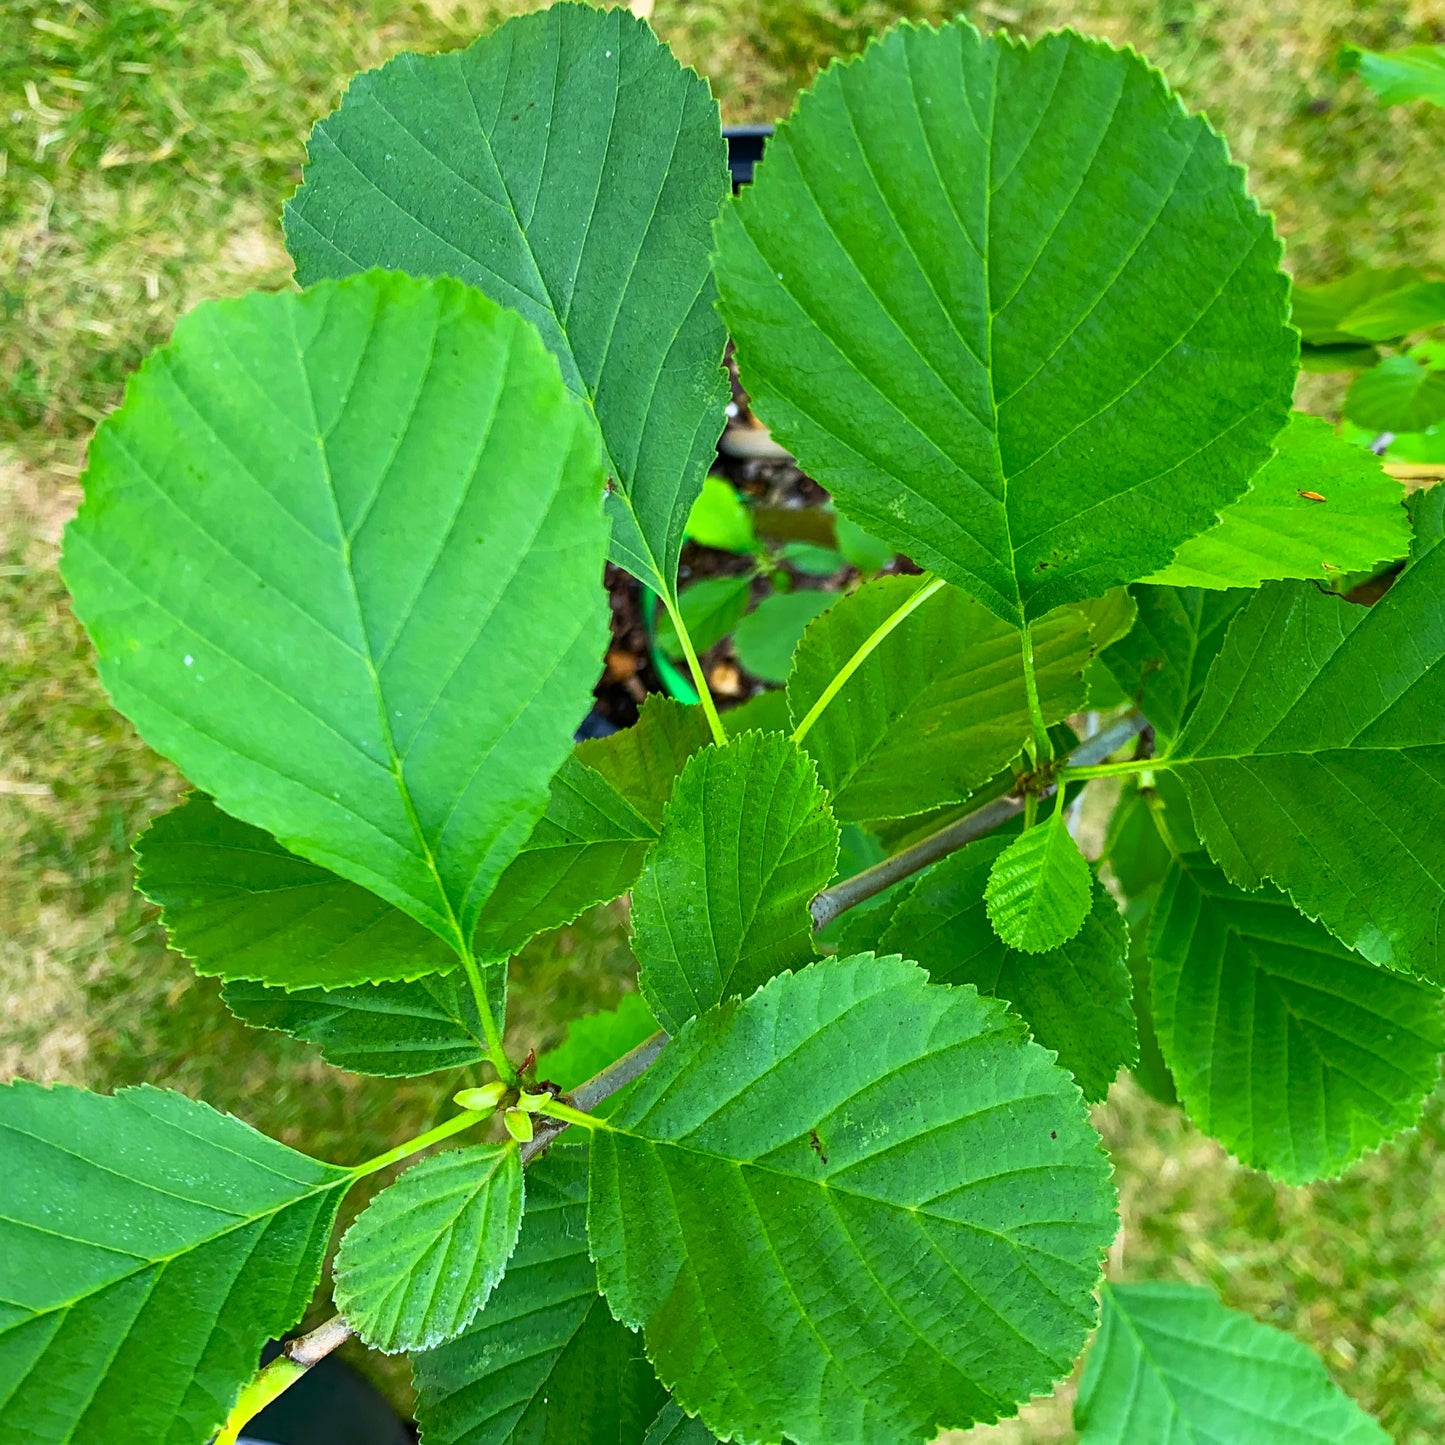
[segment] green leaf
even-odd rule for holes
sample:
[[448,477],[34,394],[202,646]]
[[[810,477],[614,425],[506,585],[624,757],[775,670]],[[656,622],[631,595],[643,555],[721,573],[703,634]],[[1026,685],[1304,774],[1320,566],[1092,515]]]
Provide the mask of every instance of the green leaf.
[[[563,1092],[570,1092],[609,1066],[657,1031],[658,1025],[641,994],[629,993],[623,996],[615,1009],[582,1016],[571,1021],[563,1044],[542,1054],[535,1062],[535,1078],[554,1082]],[[591,1112],[603,1115],[613,1112],[628,1090],[624,1088],[595,1106]]]
[[785,693],[779,689],[761,691],[739,705],[729,709],[721,714],[726,733],[731,739],[747,731],[788,732],[791,726]]
[[988,919],[999,938],[1010,947],[1034,954],[1051,951],[1077,935],[1089,915],[1095,879],[1066,825],[1061,797],[1048,821],[1023,832],[993,859],[984,896]]
[[689,1418],[674,1402],[669,1402],[653,1423],[644,1440],[642,1445],[709,1445],[717,1439],[697,1418]]
[[[224,810],[272,833],[284,847],[379,894],[461,951],[503,869],[525,842],[589,699],[606,633],[606,598],[600,584],[606,529],[591,425],[557,380],[556,366],[527,324],[461,284],[372,273],[298,294],[255,295],[198,306],[130,381],[124,406],[103,424],[91,445],[84,506],[66,531],[64,571],[78,614],[97,648],[101,678],[117,707]],[[497,678],[528,678],[523,695]]]
[[1388,106],[1424,99],[1438,106],[1445,106],[1445,45],[1413,45],[1382,53],[1353,46],[1346,47],[1341,58],[1359,73],[1361,80]]
[[593,1135],[587,1233],[609,1305],[624,1322],[645,1327],[649,1356],[679,1404],[723,1438],[924,1442],[943,1428],[994,1419],[1068,1371],[1093,1321],[1100,1257],[1116,1227],[1108,1168],[1074,1082],[1026,1035],[1018,1016],[973,990],[937,987],[912,963],[863,955],[778,976],[747,1000],[726,1003],[685,1026],[643,1078],[626,1106]]
[[1342,371],[1361,371],[1374,366],[1380,359],[1380,351],[1374,346],[1359,343],[1324,346],[1302,345],[1300,359],[1301,371],[1313,373],[1328,373]]
[[757,543],[751,516],[735,488],[724,478],[709,476],[703,480],[701,489],[691,508],[685,535],[701,546],[743,554],[750,554],[755,550]]
[[1343,329],[1345,318],[1375,301],[1419,284],[1424,278],[1413,266],[1387,269],[1363,269],[1352,272],[1333,282],[1311,286],[1294,286],[1291,293],[1291,321],[1301,332],[1304,342],[1312,346],[1340,345],[1360,341],[1360,337]]
[[636,723],[605,738],[583,742],[576,749],[577,758],[605,778],[653,827],[660,827],[665,804],[687,759],[711,742],[711,733],[701,708],[683,704],[660,694],[650,694],[642,703]]
[[1434,328],[1445,322],[1445,283],[1423,281],[1370,299],[1348,313],[1341,323],[1341,329],[1369,341],[1387,341]]
[[1173,1284],[1105,1285],[1101,1331],[1088,1357],[1073,1417],[1082,1445],[1175,1445],[1216,1440],[1234,1445],[1389,1445],[1386,1433],[1332,1382],[1319,1358],[1292,1337],[1223,1306],[1208,1289]]
[[1418,558],[1445,538],[1445,485],[1436,484],[1410,494],[1408,506],[1414,537],[1411,550],[1412,557]]
[[728,189],[728,171],[716,104],[705,81],[681,67],[645,24],[622,11],[567,5],[514,19],[466,48],[432,56],[404,54],[353,81],[340,108],[312,131],[303,184],[284,210],[287,238],[302,285],[378,265],[420,275],[454,275],[530,320],[560,364],[564,383],[594,414],[611,478],[612,558],[664,595],[672,595],[685,523],[723,428],[730,387],[721,365],[726,333],[714,310],[710,226]]
[[998,35],[985,40],[963,19],[937,29],[900,25],[857,60],[826,69],[771,140],[753,181],[724,211],[717,229],[721,302],[753,408],[851,519],[1015,623],[1152,573],[1242,491],[1286,419],[1298,358],[1277,239],[1206,120],[1191,116],[1138,56],[1063,32],[1029,45]]
[[805,575],[826,578],[838,573],[847,563],[840,551],[805,541],[797,541],[786,544],[777,555],[779,559],[793,569]]
[[810,900],[834,876],[839,832],[812,761],[781,734],[746,733],[723,746],[698,753],[685,766],[665,814],[663,829],[633,893],[634,950],[640,963],[639,988],[660,1024],[671,1034],[689,1017],[707,1010],[729,995],[748,994],[783,969],[809,962],[814,957]]
[[1138,585],[1130,589],[1139,610],[1132,631],[1101,655],[1125,693],[1142,709],[1162,740],[1176,736],[1201,696],[1210,666],[1223,645],[1229,622],[1253,595],[1243,588],[1224,591]]
[[1008,837],[988,837],[955,852],[921,875],[896,907],[878,945],[879,952],[904,954],[924,966],[935,984],[973,984],[981,994],[1003,1000],[1016,1010],[1040,1044],[1056,1052],[1059,1064],[1073,1074],[1088,1101],[1102,1100],[1121,1066],[1133,1065],[1139,1053],[1127,966],[1128,933],[1108,889],[1094,879],[1090,911],[1080,931],[1071,940],[1048,952],[1024,954],[1006,946],[992,929],[985,911],[984,891],[993,863],[1010,844]]
[[311,1159],[188,1097],[147,1087],[125,1089],[111,1097],[18,1081],[0,1087],[0,1360],[0,1431],[27,1445],[113,1445],[117,1440],[202,1441],[222,1424],[242,1384],[254,1374],[263,1344],[295,1325],[312,1297],[339,1200],[354,1177],[350,1172]]
[[614,1320],[597,1290],[595,1269],[588,1256],[586,1230],[586,1154],[583,1148],[559,1142],[527,1169],[527,1206],[516,1251],[500,1284],[468,1332],[443,1346],[414,1356],[419,1418],[427,1445],[610,1445],[640,1440],[667,1399],[643,1353],[642,1340]]
[[1152,968],[1147,944],[1152,913],[1157,893],[1156,888],[1142,897],[1130,900],[1124,913],[1130,932],[1128,964],[1133,986],[1133,996],[1139,1044],[1139,1058],[1131,1068],[1134,1080],[1150,1096],[1167,1107],[1176,1107],[1179,1102],[1173,1080],[1161,1051],[1154,1022],[1152,1004]]
[[840,515],[835,518],[835,527],[838,549],[847,561],[866,577],[876,573],[891,562],[895,555],[892,547],[876,538],[846,517]]
[[[304,988],[292,990],[248,981],[228,981],[222,992],[222,1001],[237,1017],[254,1026],[278,1030],[315,1046],[328,1063],[353,1072],[384,1077],[412,1077],[479,1064],[487,1055],[476,1005],[465,977],[457,970],[448,975],[433,975],[410,982],[336,988]],[[505,1007],[504,969],[490,969],[486,974],[492,1008],[500,1021]]]
[[[680,592],[679,605],[688,634],[700,655],[737,628],[749,605],[753,577],[749,574],[710,578],[693,584]],[[657,618],[656,633],[658,644],[666,654],[676,660],[684,654],[671,618],[664,613]]]
[[1201,837],[1232,883],[1250,890],[1271,878],[1304,914],[1319,918],[1341,941],[1370,960],[1445,982],[1445,939],[1438,924],[1445,907],[1445,854],[1439,846],[1439,821],[1445,811],[1445,596],[1445,546],[1436,545],[1408,567],[1381,601],[1367,610],[1302,583],[1269,584],[1235,618],[1200,701],[1168,759],[1183,780]]
[[1371,369],[1360,374],[1352,384],[1345,400],[1345,414],[1351,421],[1379,432],[1416,432],[1445,418],[1445,371],[1430,367],[1410,356],[1389,356]]
[[1172,856],[1153,817],[1157,800],[1154,790],[1141,788],[1136,777],[1125,777],[1118,801],[1109,817],[1102,859],[1126,898],[1137,898],[1159,884],[1169,869]]
[[781,684],[788,680],[797,646],[809,624],[837,601],[836,593],[820,590],[798,589],[788,592],[774,593],[762,599],[758,607],[737,625],[734,636],[734,650],[739,663],[754,676],[766,682]]
[[[856,821],[905,816],[964,799],[1018,754],[1030,726],[1018,631],[951,587],[942,589],[894,628],[849,678],[806,735],[805,746],[815,759],[839,818]],[[896,576],[877,579],[840,600],[804,633],[787,686],[793,724],[799,723],[858,649],[919,591],[925,578]],[[1078,609],[1066,608],[1033,626],[1036,675],[1045,722],[1053,722],[1083,707],[1085,698],[1082,676],[1094,648],[1087,620]]]
[[1410,537],[1400,484],[1384,472],[1375,454],[1340,439],[1328,423],[1296,412],[1278,442],[1276,456],[1254,476],[1251,490],[1222,512],[1220,524],[1183,543],[1170,566],[1147,580],[1154,584],[1222,589],[1259,586],[1263,581],[1291,578],[1327,580],[1331,574],[1365,570],[1406,555]]
[[1425,1098],[1437,1082],[1445,1035],[1439,990],[1373,966],[1341,945],[1323,926],[1302,916],[1271,886],[1250,894],[1236,888],[1200,854],[1177,861],[1161,890],[1149,936],[1153,1009],[1161,1049],[1189,1117],[1245,1163],[1293,1184],[1334,1175],[1418,1118]]
[[461,1333],[482,1308],[504,1274],[518,1238],[524,1203],[523,1170],[517,1145],[510,1140],[442,1151],[407,1169],[396,1181],[376,1195],[343,1236],[334,1265],[336,1305],[365,1344],[388,1353],[431,1348]]

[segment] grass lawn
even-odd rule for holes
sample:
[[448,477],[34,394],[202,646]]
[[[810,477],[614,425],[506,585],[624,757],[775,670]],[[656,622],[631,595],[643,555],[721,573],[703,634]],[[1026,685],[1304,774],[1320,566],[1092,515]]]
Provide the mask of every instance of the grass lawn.
[[[107,707],[55,570],[59,531],[76,502],[86,435],[119,398],[125,377],[182,312],[203,298],[289,284],[277,213],[299,177],[308,125],[334,105],[348,76],[403,49],[455,47],[525,5],[459,0],[90,0],[0,0],[0,796],[0,1072],[104,1087],[143,1080],[195,1093],[300,1147],[349,1163],[425,1126],[444,1091],[433,1080],[390,1085],[338,1073],[286,1038],[245,1030],[221,1009],[217,988],[173,954],[131,888],[130,841],[147,818],[175,798],[178,780]],[[1334,1183],[1290,1191],[1247,1171],[1125,1082],[1097,1116],[1116,1160],[1125,1221],[1112,1261],[1119,1276],[1207,1280],[1231,1303],[1312,1343],[1341,1383],[1401,1441],[1445,1440],[1445,1100],[1437,1095],[1420,1127]],[[1287,264],[1305,281],[1327,280],[1352,265],[1416,263],[1445,274],[1445,113],[1417,107],[1386,111],[1334,62],[1343,41],[1381,47],[1445,39],[1440,0],[1274,0],[1258,5],[1189,0],[1016,0],[970,7],[977,23],[1033,34],[1064,22],[1140,48],[1225,132],[1287,240]],[[657,0],[655,24],[686,60],[711,77],[728,121],[774,120],[819,63],[901,13],[937,19],[951,8],[921,0]],[[551,1042],[548,1020],[609,1003],[628,983],[629,964],[617,910],[603,910],[528,949],[519,969],[511,1029],[526,1044]],[[1068,1439],[1066,1391],[988,1438]],[[1338,399],[1332,379],[1310,378],[1309,404],[1326,409]]]

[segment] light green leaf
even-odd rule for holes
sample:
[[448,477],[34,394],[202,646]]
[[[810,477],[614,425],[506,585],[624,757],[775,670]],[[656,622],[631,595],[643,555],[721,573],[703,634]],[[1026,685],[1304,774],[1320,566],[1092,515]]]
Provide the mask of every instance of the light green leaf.
[[[905,816],[964,799],[1019,753],[1030,726],[1018,631],[951,587],[943,588],[893,629],[842,687],[806,735],[805,746],[816,760],[839,818],[858,821]],[[925,578],[896,576],[877,579],[840,600],[804,633],[787,686],[793,724],[798,724],[856,651],[924,586]],[[1094,647],[1087,620],[1079,609],[1065,608],[1033,626],[1036,675],[1045,722],[1054,722],[1084,706],[1083,677]]]
[[876,538],[846,517],[839,515],[834,519],[838,548],[847,561],[866,577],[876,573],[891,562],[895,555],[892,547]]
[[1328,423],[1296,412],[1277,442],[1277,455],[1254,476],[1250,491],[1222,512],[1220,524],[1184,542],[1170,565],[1147,580],[1154,584],[1221,589],[1258,586],[1262,581],[1292,578],[1327,580],[1331,574],[1363,570],[1403,557],[1409,549],[1409,531],[1400,484],[1384,472],[1375,454],[1340,439]]
[[653,1423],[644,1440],[642,1445],[709,1445],[717,1439],[697,1418],[689,1418],[674,1402],[669,1402]]
[[1089,1354],[1075,1406],[1074,1422],[1082,1445],[1191,1445],[1197,1442],[1227,1442],[1231,1445],[1388,1445],[1389,1436],[1331,1381],[1322,1362],[1308,1348],[1284,1333],[1224,1307],[1208,1289],[1172,1284],[1105,1285],[1101,1331]]
[[1065,823],[1061,798],[1049,820],[1023,832],[992,860],[984,896],[988,918],[999,938],[1010,947],[1034,954],[1051,951],[1077,935],[1089,915],[1094,885],[1092,874]]
[[[535,1067],[535,1078],[555,1083],[562,1091],[569,1093],[620,1058],[657,1031],[658,1025],[641,994],[629,993],[623,996],[614,1010],[601,1011],[574,1019],[569,1025],[564,1043],[538,1057]],[[592,1112],[603,1115],[613,1112],[628,1091],[628,1085],[594,1107]]]
[[1236,889],[1202,854],[1178,860],[1163,884],[1149,935],[1153,1009],[1160,1046],[1183,1104],[1199,1129],[1217,1138],[1244,1163],[1293,1184],[1334,1175],[1418,1118],[1424,1101],[1438,1079],[1445,1035],[1439,990],[1378,968],[1342,946],[1323,926],[1299,915],[1284,895],[1268,885],[1253,894]]
[[614,1321],[596,1286],[596,1271],[586,1251],[586,1150],[560,1142],[527,1169],[527,1206],[516,1251],[500,1284],[468,1332],[439,1348],[413,1356],[423,1438],[430,1445],[616,1445],[640,1440],[667,1399],[643,1353],[642,1339]]
[[343,1236],[334,1265],[336,1305],[365,1344],[388,1353],[431,1348],[460,1334],[477,1315],[504,1274],[518,1238],[524,1203],[523,1173],[518,1146],[510,1140],[442,1151],[412,1166],[373,1199]]
[[764,597],[756,609],[738,623],[734,635],[734,650],[740,664],[754,676],[766,682],[781,684],[788,680],[797,646],[809,624],[837,601],[833,592],[801,588]]
[[1387,341],[1434,328],[1445,322],[1445,283],[1423,281],[1366,301],[1348,313],[1341,323],[1341,329],[1369,341]]
[[1440,846],[1440,818],[1445,815],[1445,572],[1445,546],[1436,545],[1409,566],[1381,601],[1367,610],[1302,583],[1269,584],[1235,618],[1197,706],[1168,759],[1183,780],[1201,837],[1232,883],[1253,890],[1269,877],[1309,916],[1319,918],[1345,944],[1371,961],[1445,981],[1445,938],[1439,926],[1445,907],[1445,851]]
[[650,853],[633,895],[634,950],[640,963],[639,986],[655,1017],[668,1032],[731,995],[749,993],[781,970],[808,962],[814,957],[810,900],[833,877],[838,851],[838,830],[812,761],[781,734],[746,733],[723,746],[698,753],[685,766],[665,814],[661,837]]
[[778,559],[793,569],[805,575],[826,578],[838,573],[847,563],[841,552],[833,548],[802,541],[794,541],[784,546],[778,554]]
[[725,478],[709,476],[703,480],[701,489],[691,508],[685,535],[701,546],[749,555],[757,545],[751,516],[736,489]]
[[962,18],[939,29],[901,25],[855,60],[826,69],[771,140],[753,181],[722,213],[716,262],[722,303],[752,407],[850,518],[1014,623],[1153,573],[1243,491],[1286,419],[1298,359],[1277,240],[1207,121],[1191,116],[1138,56],[1064,32],[1030,44],[981,35]]
[[15,1081],[0,1089],[0,1432],[27,1445],[114,1445],[118,1441],[202,1441],[222,1424],[241,1386],[254,1373],[262,1346],[297,1323],[315,1290],[335,1213],[352,1173],[311,1159],[190,1098],[146,1087],[122,1090],[112,1097]]
[[910,962],[864,956],[818,962],[687,1024],[641,1081],[629,1103],[593,1135],[587,1233],[609,1305],[624,1322],[645,1327],[649,1356],[679,1405],[721,1437],[755,1440],[924,1442],[944,1427],[995,1419],[1067,1372],[1093,1322],[1100,1258],[1116,1228],[1108,1167],[1076,1087],[1003,1005],[966,988],[940,988]]
[[1223,644],[1229,622],[1253,595],[1245,589],[1221,591],[1138,585],[1130,589],[1139,609],[1133,630],[1101,654],[1123,691],[1142,709],[1162,740],[1176,736],[1202,694],[1209,668]]
[[1412,266],[1386,269],[1363,269],[1352,272],[1333,282],[1311,286],[1294,286],[1291,293],[1291,321],[1300,329],[1304,342],[1313,346],[1337,345],[1358,341],[1361,337],[1343,328],[1345,318],[1377,301],[1413,287],[1423,281],[1421,273]]
[[[733,631],[746,613],[750,598],[753,577],[749,574],[710,578],[692,584],[680,593],[679,604],[684,624],[695,647],[700,655]],[[675,660],[683,656],[683,650],[670,616],[660,612],[656,627],[657,642],[664,652]]]
[[1445,418],[1445,371],[1427,366],[1411,356],[1394,355],[1386,358],[1373,368],[1360,374],[1352,384],[1345,398],[1345,414],[1351,421],[1378,432],[1417,432]]
[[1388,106],[1424,99],[1438,106],[1445,106],[1445,45],[1413,45],[1382,53],[1352,46],[1345,47],[1342,59],[1359,73],[1361,80]]
[[466,48],[432,56],[404,54],[353,81],[340,108],[312,131],[303,184],[284,210],[287,238],[302,285],[378,265],[419,275],[454,275],[533,322],[561,366],[563,381],[595,416],[611,478],[612,558],[664,595],[673,593],[684,526],[723,428],[730,387],[721,365],[726,333],[714,310],[710,226],[727,192],[728,175],[717,107],[704,80],[680,65],[644,24],[623,11],[564,5],[514,19]]
[[[173,343],[148,359],[91,445],[84,506],[66,531],[64,571],[78,614],[97,648],[101,678],[118,708],[224,810],[272,833],[284,847],[379,894],[461,951],[503,869],[526,841],[587,706],[606,632],[606,598],[600,584],[606,529],[592,426],[558,381],[555,364],[526,323],[460,283],[372,273],[298,294],[255,295],[202,305],[179,321]],[[496,687],[497,677],[526,677],[526,690]]]
[[902,954],[922,964],[936,984],[972,984],[985,996],[999,998],[1013,1007],[1041,1045],[1056,1052],[1059,1064],[1073,1074],[1088,1101],[1102,1100],[1121,1067],[1134,1064],[1139,1052],[1126,956],[1129,936],[1108,889],[1094,879],[1090,912],[1076,935],[1058,948],[1042,953],[1022,953],[1005,946],[989,924],[983,896],[991,866],[1012,841],[1006,837],[987,837],[953,853],[921,875],[900,901],[878,943],[878,952]]
[[[478,1064],[486,1057],[485,1041],[469,985],[459,969],[450,974],[425,976],[412,982],[348,987],[287,989],[248,981],[229,981],[222,990],[222,1000],[235,1015],[253,1026],[278,1030],[317,1047],[325,1062],[353,1072],[384,1077],[411,1077]],[[495,967],[484,974],[495,1017],[502,1019],[505,1007],[505,971]]]

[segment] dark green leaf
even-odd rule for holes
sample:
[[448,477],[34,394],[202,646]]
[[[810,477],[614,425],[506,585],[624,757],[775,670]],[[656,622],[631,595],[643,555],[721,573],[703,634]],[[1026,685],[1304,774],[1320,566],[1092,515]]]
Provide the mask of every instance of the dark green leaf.
[[779,559],[795,570],[809,576],[831,577],[847,565],[843,556],[838,550],[807,542],[792,542],[783,547],[778,555]]
[[1302,346],[1300,361],[1302,371],[1313,373],[1328,373],[1342,371],[1361,371],[1374,366],[1380,359],[1380,352],[1374,346],[1358,343],[1352,343],[1327,346]]
[[892,547],[876,538],[846,517],[840,515],[835,518],[836,536],[839,550],[847,561],[865,576],[870,576],[889,564],[895,555]]
[[504,1278],[468,1332],[452,1342],[413,1357],[423,1437],[428,1445],[617,1445],[640,1441],[667,1399],[643,1353],[642,1340],[615,1322],[597,1290],[596,1273],[586,1250],[586,1156],[583,1148],[558,1143],[527,1170],[527,1207],[517,1248]]
[[1102,1100],[1119,1069],[1137,1060],[1137,1038],[1126,959],[1128,933],[1108,890],[1095,879],[1090,913],[1076,936],[1053,951],[1025,954],[1009,948],[997,937],[985,912],[984,891],[993,862],[1011,841],[1006,837],[989,837],[968,845],[922,874],[896,907],[878,945],[880,952],[901,953],[926,967],[934,984],[972,984],[984,995],[1001,999],[1022,1016],[1037,1042],[1056,1052],[1059,1064],[1074,1075],[1088,1101]]
[[[710,578],[693,584],[681,591],[679,605],[688,634],[698,652],[703,653],[733,631],[746,613],[751,593],[752,575],[745,575]],[[658,646],[676,661],[684,655],[672,620],[664,613],[659,615],[656,628]]]
[[994,1419],[1067,1372],[1093,1322],[1100,1258],[1116,1227],[1108,1167],[1075,1085],[1002,1004],[969,990],[936,986],[912,963],[866,955],[817,963],[688,1023],[640,1082],[630,1102],[592,1136],[588,1234],[608,1303],[625,1322],[645,1327],[650,1357],[679,1404],[721,1437],[755,1440],[925,1442],[943,1428]]
[[149,1087],[126,1089],[111,1097],[17,1081],[0,1091],[0,1423],[0,1432],[27,1445],[115,1445],[119,1441],[203,1441],[222,1424],[241,1386],[255,1371],[262,1346],[294,1325],[311,1299],[340,1199],[353,1174],[313,1160],[190,1098]]
[[746,731],[789,732],[791,727],[786,695],[780,688],[758,693],[738,706],[721,714],[725,730],[729,737],[735,737]]
[[835,593],[822,590],[799,589],[766,596],[754,611],[739,623],[734,633],[734,650],[740,664],[761,681],[781,684],[787,681],[798,644],[809,624],[838,600]]
[[1170,866],[1172,856],[1153,817],[1156,799],[1152,789],[1141,788],[1136,777],[1124,778],[1121,794],[1110,816],[1105,839],[1103,859],[1122,892],[1128,898],[1139,897],[1162,881]]
[[710,1445],[718,1439],[697,1418],[690,1418],[673,1402],[669,1402],[653,1423],[646,1436],[643,1445]]
[[1226,1442],[1230,1445],[1388,1445],[1389,1436],[1332,1383],[1320,1359],[1292,1337],[1225,1307],[1207,1289],[1175,1284],[1105,1285],[1101,1330],[1088,1358],[1075,1407],[1074,1422],[1083,1445],[1190,1445],[1194,1442]]
[[725,334],[714,308],[709,225],[726,195],[728,174],[716,103],[702,78],[682,68],[646,25],[622,11],[563,5],[513,20],[464,49],[433,56],[403,55],[353,81],[339,110],[314,128],[303,185],[284,210],[287,236],[302,285],[374,266],[460,278],[532,321],[561,365],[563,381],[596,415],[611,479],[612,557],[663,595],[673,591],[684,526],[724,425],[729,386],[721,365]]
[[1411,550],[1413,556],[1418,557],[1445,538],[1445,485],[1436,484],[1427,489],[1423,488],[1411,494],[1408,505],[1414,536]]
[[717,266],[722,303],[752,406],[851,518],[1013,623],[1154,572],[1244,489],[1286,419],[1298,357],[1277,240],[1207,122],[1190,116],[1138,56],[1063,32],[1028,45],[956,21],[939,29],[899,26],[854,62],[826,69],[771,140],[754,178],[719,220]]
[[1026,830],[993,858],[984,895],[987,917],[998,937],[1011,948],[1034,954],[1052,951],[1078,934],[1090,912],[1095,880],[1065,823],[1065,811],[1060,797],[1049,820]]
[[1148,938],[1151,916],[1157,894],[1157,888],[1142,897],[1130,900],[1124,914],[1130,930],[1130,947],[1128,961],[1133,987],[1133,996],[1139,1044],[1139,1058],[1131,1070],[1135,1082],[1154,1099],[1168,1107],[1176,1107],[1179,1101],[1172,1077],[1161,1052],[1154,1023],[1151,994],[1152,972],[1148,948]]
[[1284,895],[1268,885],[1253,894],[1236,889],[1202,854],[1176,862],[1159,895],[1149,936],[1153,1011],[1159,1042],[1183,1104],[1198,1127],[1217,1138],[1243,1162],[1293,1184],[1338,1174],[1358,1157],[1417,1120],[1425,1098],[1437,1081],[1444,1038],[1439,990],[1377,968],[1341,945],[1323,926],[1298,914]]
[[[556,365],[526,323],[460,283],[373,272],[299,294],[256,295],[198,306],[130,381],[125,403],[92,441],[84,506],[67,530],[64,569],[77,612],[95,643],[105,688],[146,739],[229,812],[271,832],[285,848],[376,892],[461,951],[502,871],[525,842],[587,706],[607,628],[601,568],[606,539],[593,427],[556,378]],[[528,678],[523,694],[497,678]]]
[[1413,357],[1396,355],[1388,357],[1369,370],[1361,373],[1351,385],[1345,401],[1345,414],[1351,421],[1378,432],[1416,432],[1445,419],[1445,371],[1429,367]]
[[684,768],[665,814],[661,837],[649,855],[633,899],[634,948],[640,964],[639,987],[659,1022],[671,1034],[690,1017],[735,994],[748,994],[781,970],[808,962],[814,955],[809,901],[834,876],[839,834],[813,763],[786,736],[747,732],[724,746],[697,753]]

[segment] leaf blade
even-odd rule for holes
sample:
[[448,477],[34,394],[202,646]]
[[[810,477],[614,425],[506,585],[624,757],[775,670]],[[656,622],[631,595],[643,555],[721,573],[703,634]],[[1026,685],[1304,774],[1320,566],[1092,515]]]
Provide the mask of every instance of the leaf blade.
[[1048,822],[1026,830],[993,858],[984,895],[987,916],[999,938],[1011,948],[1034,954],[1043,953],[1063,945],[1078,934],[1090,912],[1095,880],[1064,822],[1061,798]]

